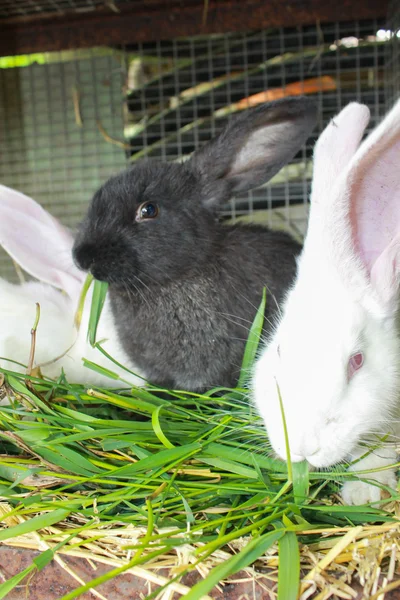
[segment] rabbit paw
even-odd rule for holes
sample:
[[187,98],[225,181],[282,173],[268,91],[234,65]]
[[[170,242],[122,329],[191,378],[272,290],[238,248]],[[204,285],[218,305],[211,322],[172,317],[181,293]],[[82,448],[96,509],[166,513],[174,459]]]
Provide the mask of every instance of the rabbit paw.
[[[381,488],[377,485],[363,481],[354,480],[356,481],[348,481],[343,485],[341,495],[344,502],[349,505],[360,505],[372,502],[378,502],[381,498]],[[375,473],[368,478],[380,484],[396,489],[397,481],[395,471],[391,469],[387,469],[387,470]]]

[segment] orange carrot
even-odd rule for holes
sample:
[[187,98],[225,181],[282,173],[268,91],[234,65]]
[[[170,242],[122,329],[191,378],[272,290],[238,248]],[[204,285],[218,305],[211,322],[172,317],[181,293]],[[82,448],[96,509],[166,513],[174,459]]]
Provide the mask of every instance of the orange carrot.
[[333,77],[329,76],[323,76],[321,77],[313,78],[288,84],[283,87],[270,89],[250,96],[243,99],[234,104],[237,110],[244,109],[248,107],[257,105],[261,103],[274,100],[288,96],[293,96],[311,94],[319,92],[330,91],[336,90],[336,83]]

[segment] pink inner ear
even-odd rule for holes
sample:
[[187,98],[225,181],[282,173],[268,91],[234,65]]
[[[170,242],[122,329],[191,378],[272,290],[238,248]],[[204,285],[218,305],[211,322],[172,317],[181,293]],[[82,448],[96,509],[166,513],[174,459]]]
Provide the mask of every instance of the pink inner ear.
[[46,212],[46,218],[39,220],[32,213],[25,213],[15,209],[2,206],[0,224],[0,244],[11,257],[28,273],[41,281],[65,290],[70,297],[75,300],[79,295],[81,287],[86,275],[75,267],[72,258],[72,249],[73,237]]
[[400,236],[397,236],[393,241],[379,256],[372,266],[371,273],[371,282],[374,287],[379,290],[380,295],[386,304],[390,304],[399,286],[400,260]]
[[350,218],[355,245],[361,259],[366,268],[372,284],[385,302],[390,302],[397,293],[400,268],[400,139],[388,140],[391,131],[386,131],[379,140],[368,149],[352,170],[350,189]]
[[361,257],[369,272],[371,272],[374,263],[400,232],[400,141],[384,151],[378,145],[374,147],[375,152],[371,152],[364,164],[361,171],[357,172],[352,188],[352,192],[355,196],[351,218],[352,219]]

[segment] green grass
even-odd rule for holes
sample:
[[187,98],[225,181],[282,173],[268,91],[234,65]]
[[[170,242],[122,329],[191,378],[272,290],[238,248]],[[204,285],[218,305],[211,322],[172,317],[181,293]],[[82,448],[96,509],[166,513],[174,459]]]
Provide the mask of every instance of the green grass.
[[[330,584],[345,593],[343,578],[332,583],[332,574],[348,562],[354,571],[365,567],[367,537],[369,557],[374,556],[383,573],[392,551],[390,541],[399,546],[399,524],[394,513],[399,497],[382,507],[347,507],[340,504],[337,493],[343,479],[355,476],[338,469],[310,473],[304,463],[288,465],[272,457],[260,418],[249,402],[245,382],[255,355],[255,340],[259,338],[262,320],[257,314],[246,350],[238,389],[212,390],[203,395],[171,390],[168,401],[160,388],[128,388],[122,380],[120,390],[90,389],[67,382],[62,375],[57,382],[5,371],[1,390],[11,403],[0,408],[0,486],[1,542],[13,546],[19,545],[43,551],[24,572],[0,584],[0,600],[26,577],[43,568],[54,556],[70,553],[111,565],[112,570],[61,598],[69,600],[123,572],[140,568],[159,590],[146,597],[150,600],[163,588],[172,587],[178,595],[194,600],[205,597],[220,580],[246,569],[251,576],[261,567],[267,567],[278,584],[278,600],[293,600],[308,587],[307,576],[323,560],[316,585],[319,592]],[[207,575],[189,591],[180,580],[200,563]],[[176,572],[178,548],[190,549],[191,559]],[[156,566],[162,563],[171,572],[167,579],[157,575]],[[372,574],[364,585],[372,591],[374,583]],[[101,303],[105,298],[98,292],[95,302]]]

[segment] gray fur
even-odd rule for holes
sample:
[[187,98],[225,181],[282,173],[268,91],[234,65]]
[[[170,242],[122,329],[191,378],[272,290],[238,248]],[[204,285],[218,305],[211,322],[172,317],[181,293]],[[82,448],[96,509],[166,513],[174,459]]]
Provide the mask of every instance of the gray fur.
[[[225,226],[217,221],[217,209],[235,192],[250,189],[265,182],[293,157],[307,138],[315,123],[315,106],[305,98],[291,98],[260,106],[245,112],[234,118],[221,134],[198,151],[184,164],[147,161],[140,162],[107,181],[94,196],[74,245],[74,257],[78,266],[110,284],[110,298],[118,332],[125,351],[152,383],[181,389],[200,390],[216,386],[234,386],[238,377],[247,335],[261,299],[263,287],[267,285],[268,297],[264,334],[268,332],[269,322],[294,278],[300,245],[287,234],[252,225]],[[137,207],[147,200],[157,204],[160,210],[157,218],[137,223],[135,217]]]

